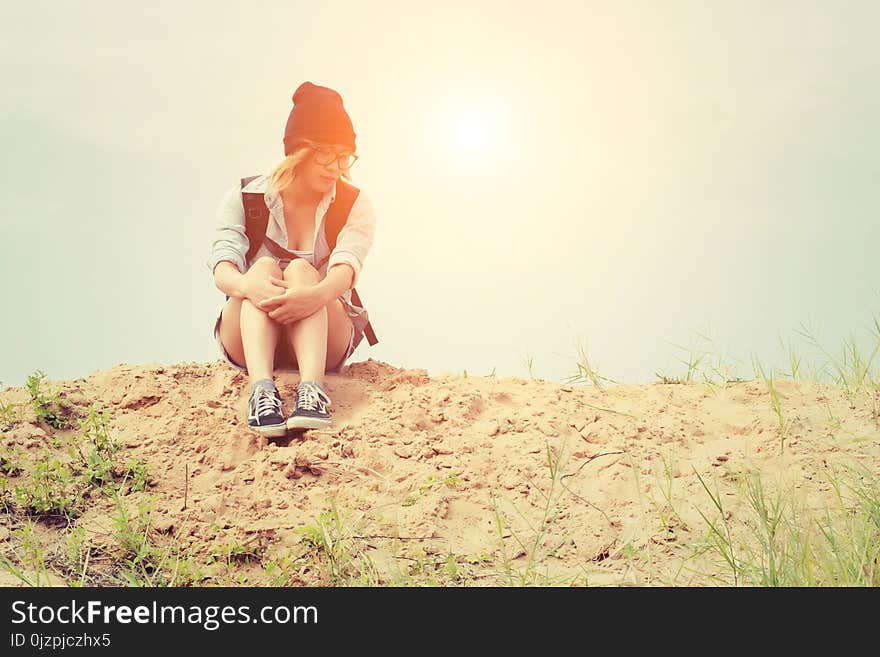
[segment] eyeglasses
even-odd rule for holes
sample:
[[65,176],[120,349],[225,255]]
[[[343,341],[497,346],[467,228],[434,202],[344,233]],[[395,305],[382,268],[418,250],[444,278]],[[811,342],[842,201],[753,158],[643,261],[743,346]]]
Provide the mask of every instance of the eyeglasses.
[[357,160],[359,156],[349,152],[337,153],[332,148],[311,146],[314,153],[314,158],[315,162],[322,166],[330,166],[334,161],[338,162],[340,169],[348,170]]

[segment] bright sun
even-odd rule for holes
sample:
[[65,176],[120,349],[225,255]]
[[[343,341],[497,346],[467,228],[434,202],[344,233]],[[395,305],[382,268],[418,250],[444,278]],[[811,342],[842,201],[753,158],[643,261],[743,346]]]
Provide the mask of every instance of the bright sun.
[[461,153],[471,156],[482,156],[488,151],[492,138],[492,127],[485,116],[475,113],[460,112],[453,120],[453,127],[456,144]]
[[437,173],[444,175],[452,174],[465,176],[496,174],[509,158],[507,151],[512,140],[510,133],[511,126],[510,103],[499,94],[488,89],[460,88],[434,101],[430,111],[425,114],[425,128],[430,140],[429,151],[439,156],[432,159],[438,168]]

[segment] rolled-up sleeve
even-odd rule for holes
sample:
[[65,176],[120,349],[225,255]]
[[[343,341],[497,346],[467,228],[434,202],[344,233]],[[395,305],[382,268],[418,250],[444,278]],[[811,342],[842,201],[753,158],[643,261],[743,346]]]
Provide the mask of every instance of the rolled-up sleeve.
[[249,241],[246,235],[245,228],[244,209],[242,204],[240,187],[236,186],[230,189],[222,198],[217,210],[216,226],[210,254],[206,264],[212,273],[219,262],[226,260],[236,265],[241,273],[245,273],[247,268],[245,257],[249,247]]
[[349,264],[354,272],[352,287],[356,286],[362,270],[367,254],[373,243],[375,234],[376,220],[374,207],[370,198],[362,189],[352,207],[349,217],[337,238],[337,243],[329,258],[328,265],[328,270],[338,264]]

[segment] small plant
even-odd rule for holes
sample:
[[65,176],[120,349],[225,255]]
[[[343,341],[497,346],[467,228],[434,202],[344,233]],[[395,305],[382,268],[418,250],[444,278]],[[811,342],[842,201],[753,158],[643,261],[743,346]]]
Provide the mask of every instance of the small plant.
[[652,498],[651,501],[661,522],[665,538],[673,538],[677,528],[687,529],[687,525],[675,508],[674,490],[675,466],[674,453],[670,453],[668,461],[665,455],[661,455],[663,467],[663,478],[657,478],[657,486],[664,500],[662,505]]
[[4,491],[11,489],[11,498],[3,500],[8,504],[14,501],[20,512],[48,520],[61,516],[69,520],[77,517],[82,511],[84,499],[90,490],[99,490],[115,495],[127,484],[129,492],[146,490],[151,480],[146,466],[134,458],[123,466],[118,461],[118,453],[121,448],[108,433],[108,416],[91,407],[86,418],[81,422],[79,435],[69,438],[69,448],[66,458],[46,449],[33,452],[4,449],[0,454],[0,473],[16,478],[11,482],[7,481]]
[[792,380],[795,381],[802,377],[801,372],[801,357],[795,354],[790,340],[787,347],[780,337],[780,342],[783,348],[786,349],[788,357],[790,370],[789,375]]
[[590,383],[600,390],[604,392],[603,381],[611,383],[616,383],[618,382],[600,375],[593,365],[591,365],[589,358],[582,344],[578,340],[577,347],[578,357],[576,363],[577,369],[576,373],[564,379],[565,383]]
[[19,475],[23,472],[22,465],[25,461],[25,452],[20,448],[4,448],[0,454],[0,473],[10,476],[15,477]]
[[824,474],[834,494],[831,504],[817,507],[802,500],[793,489],[768,491],[758,473],[744,473],[738,479],[739,494],[746,504],[739,511],[735,524],[731,513],[721,506],[721,495],[717,490],[713,493],[700,477],[701,483],[717,509],[717,514],[700,513],[709,528],[708,545],[710,551],[721,555],[733,572],[733,585],[761,586],[878,586],[880,578],[880,483],[874,474],[866,470],[853,472],[844,481],[830,467]]
[[81,527],[71,527],[67,535],[67,556],[72,570],[79,575],[79,579],[70,583],[75,586],[85,586],[87,582],[87,576],[91,553],[91,547],[88,543],[86,536],[86,530]]
[[71,406],[67,401],[60,397],[60,392],[52,390],[48,382],[45,382],[46,374],[38,370],[27,377],[26,386],[38,420],[45,422],[56,429],[66,429],[69,425],[69,417],[71,413]]
[[446,576],[453,580],[457,580],[460,575],[460,568],[455,555],[451,554],[448,555],[444,564],[444,572]]
[[117,490],[114,494],[116,509],[114,517],[114,539],[120,552],[113,556],[117,559],[121,559],[124,565],[117,575],[130,586],[174,586],[198,581],[204,577],[200,569],[174,545],[170,547],[160,547],[152,542],[152,514],[155,501],[151,498],[138,503],[136,516],[128,510]]
[[457,489],[461,488],[465,482],[458,475],[454,474],[449,474],[444,481],[445,485],[450,488]]
[[738,585],[741,579],[740,570],[740,564],[734,542],[731,535],[730,516],[723,507],[721,492],[716,489],[713,493],[698,472],[693,470],[703,488],[709,496],[718,513],[720,520],[711,520],[698,506],[697,510],[709,528],[708,544],[720,554],[732,571],[734,585]]
[[695,382],[699,373],[704,383],[709,384],[739,382],[743,380],[734,375],[737,366],[732,363],[740,363],[740,361],[729,354],[720,354],[715,351],[714,341],[709,335],[693,330],[697,344],[701,343],[706,346],[696,346],[686,347],[673,343],[669,343],[687,355],[683,358],[676,359],[687,367],[684,375],[679,377],[667,377],[657,374],[665,383],[671,382],[688,383]]
[[[561,544],[551,544],[550,533],[554,523],[561,510],[560,502],[567,489],[561,481],[563,467],[566,460],[565,444],[555,450],[547,443],[546,448],[546,463],[549,469],[550,481],[546,491],[539,489],[544,500],[541,517],[537,522],[533,522],[513,506],[524,522],[528,531],[518,533],[511,528],[495,497],[492,498],[496,531],[499,539],[502,556],[502,565],[510,585],[522,586],[540,583],[538,567],[546,558],[555,554]],[[513,565],[513,558],[509,554],[504,540],[508,530],[516,545],[518,554],[526,557],[525,565],[519,570]]]
[[880,318],[876,317],[873,319],[876,343],[868,358],[862,357],[854,337],[844,343],[844,349],[842,359],[838,361],[826,350],[822,347],[812,332],[801,322],[801,329],[796,332],[824,355],[832,365],[836,373],[835,384],[843,386],[849,398],[859,392],[866,392],[870,394],[877,391],[880,386],[880,375],[872,372],[875,361],[880,353]]
[[329,499],[330,509],[320,514],[315,524],[305,526],[299,529],[306,544],[312,547],[316,556],[325,571],[325,575],[332,585],[345,584],[351,577],[356,577],[363,572],[358,570],[353,548],[354,524],[340,514],[334,498]]
[[[401,503],[401,506],[407,507],[415,504],[430,491],[439,480],[439,475],[429,475],[418,488],[407,495]],[[449,476],[446,482],[448,486],[452,487],[456,484],[449,482],[460,481],[454,474]]]
[[20,422],[23,418],[23,412],[21,406],[18,404],[0,399],[0,431],[5,431],[10,429]]
[[84,487],[69,464],[65,463],[54,457],[49,452],[44,452],[41,458],[31,465],[23,475],[24,479],[14,487],[15,498],[18,504],[26,513],[38,516],[56,516],[75,517],[79,514]]
[[133,492],[145,491],[151,483],[151,479],[147,465],[142,463],[136,459],[131,459],[125,466],[123,476],[125,480],[129,481],[129,490]]
[[117,494],[116,501],[116,513],[113,519],[115,532],[114,537],[122,552],[121,556],[132,564],[141,565],[149,562],[152,555],[152,551],[149,540],[149,534],[151,523],[152,503],[147,501],[138,504],[136,516],[131,514]]
[[80,465],[83,476],[92,487],[101,488],[120,481],[120,487],[127,482],[130,491],[145,491],[151,481],[147,466],[132,458],[123,466],[117,460],[123,447],[109,434],[109,414],[105,411],[101,411],[90,405],[85,419],[81,421],[79,439],[73,443],[72,455]]
[[770,394],[772,406],[777,417],[778,423],[778,430],[781,443],[780,444],[781,449],[783,449],[788,427],[788,423],[783,415],[781,402],[779,394],[774,385],[772,374],[768,376],[764,372],[763,368],[757,358],[755,358],[755,365],[756,373],[760,373],[761,378],[764,380]]
[[279,557],[267,556],[263,558],[262,563],[264,574],[268,581],[268,585],[277,587],[290,585],[294,578],[292,571],[298,559],[289,551]]
[[74,446],[83,468],[83,473],[89,483],[96,488],[114,481],[114,466],[113,457],[120,448],[110,435],[108,429],[109,417],[107,413],[98,411],[94,406],[90,406],[87,416],[80,425],[80,440]]
[[[686,360],[678,359],[681,363],[685,364],[687,368],[683,381],[689,383],[694,380],[694,375],[698,367],[707,354],[696,354],[691,350],[689,356]],[[679,345],[674,345],[677,347],[684,350],[684,347],[680,347]]]
[[259,562],[260,556],[256,548],[232,541],[213,548],[206,562],[207,564],[220,563],[224,565],[228,570],[236,564],[242,563],[246,564],[253,560]]
[[23,553],[20,557],[19,562],[28,567],[33,574],[33,581],[26,577],[19,570],[18,575],[20,579],[32,586],[45,586],[51,584],[43,546],[41,541],[37,534],[35,524],[29,521],[22,527],[13,531],[13,534],[19,538],[21,549]]

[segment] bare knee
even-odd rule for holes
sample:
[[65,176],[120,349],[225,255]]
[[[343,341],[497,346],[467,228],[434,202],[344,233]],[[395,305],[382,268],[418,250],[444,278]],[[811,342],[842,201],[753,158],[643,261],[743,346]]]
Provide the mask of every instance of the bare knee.
[[259,258],[252,263],[250,268],[262,272],[267,276],[271,275],[280,278],[282,274],[281,268],[273,258],[266,256],[264,256]]
[[307,261],[301,258],[296,258],[290,262],[286,268],[283,275],[285,280],[303,283],[317,283],[320,279],[320,275],[316,269]]
[[240,316],[242,304],[242,300],[237,298],[230,298],[224,307],[222,313],[219,327],[218,336],[223,346],[230,358],[239,365],[244,366],[245,361],[243,347],[240,330]]

